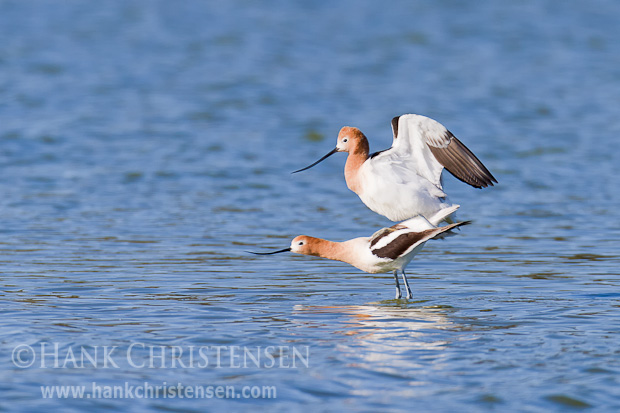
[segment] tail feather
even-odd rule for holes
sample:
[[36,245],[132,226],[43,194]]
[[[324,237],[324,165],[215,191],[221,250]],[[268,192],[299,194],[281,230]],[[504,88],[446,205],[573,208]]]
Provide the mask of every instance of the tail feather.
[[448,217],[459,209],[461,206],[456,204],[449,207],[440,210],[428,219],[431,224],[435,226],[439,225],[442,221],[446,220],[450,225],[454,222]]
[[440,227],[436,228],[439,230],[431,239],[443,239],[449,236],[457,235],[453,232],[453,230],[462,226],[468,225],[472,223],[472,221],[463,221],[461,222],[455,223]]

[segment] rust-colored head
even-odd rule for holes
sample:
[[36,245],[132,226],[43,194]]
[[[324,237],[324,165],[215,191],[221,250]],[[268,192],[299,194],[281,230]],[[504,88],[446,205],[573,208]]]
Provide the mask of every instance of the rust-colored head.
[[321,250],[321,244],[324,240],[317,238],[303,235],[299,235],[292,240],[290,248],[292,252],[307,255],[317,256],[321,256],[320,252]]
[[336,148],[339,152],[343,152],[354,153],[360,150],[364,150],[368,151],[368,144],[367,139],[363,133],[357,128],[353,127],[346,126],[340,129],[338,136]]
[[290,247],[270,252],[249,252],[256,255],[271,255],[289,251],[300,254],[327,258],[332,259],[340,259],[333,254],[337,247],[340,243],[328,241],[323,239],[303,235],[299,235],[292,240]]
[[357,158],[364,160],[367,158],[369,151],[368,141],[362,132],[358,128],[346,126],[342,128],[339,133],[336,147],[331,151],[317,161],[306,167],[292,172],[293,173],[304,171],[311,168],[337,152],[347,152],[350,154],[355,154]]

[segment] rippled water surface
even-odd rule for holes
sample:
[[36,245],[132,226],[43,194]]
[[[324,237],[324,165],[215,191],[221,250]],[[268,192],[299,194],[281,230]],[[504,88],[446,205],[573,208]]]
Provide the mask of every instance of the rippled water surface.
[[[562,411],[581,409],[620,410],[620,200],[618,180],[620,121],[620,3],[612,1],[576,2],[530,1],[467,3],[449,1],[221,2],[111,1],[101,2],[1,1],[0,6],[0,361],[0,410],[45,411],[103,411],[115,409],[182,411],[246,410],[255,406],[272,411],[343,410],[384,411]],[[461,207],[459,218],[475,221],[450,240],[430,242],[408,268],[415,299],[394,301],[391,274],[368,275],[342,263],[289,254],[259,257],[244,252],[286,248],[293,236],[304,233],[338,241],[371,234],[390,222],[368,210],[346,186],[342,174],[345,155],[338,154],[305,173],[290,175],[332,149],[340,126],[359,126],[370,139],[371,150],[385,149],[391,143],[390,118],[414,111],[440,120],[478,155],[500,181],[497,187],[477,191],[446,175],[446,190]],[[173,385],[276,386],[276,399],[102,398],[43,399],[41,386],[92,384],[111,386]],[[207,367],[189,359],[191,348],[210,350]],[[94,362],[79,363],[79,349],[100,350]],[[257,363],[231,355],[231,348],[263,358]],[[113,363],[105,367],[104,347]]]

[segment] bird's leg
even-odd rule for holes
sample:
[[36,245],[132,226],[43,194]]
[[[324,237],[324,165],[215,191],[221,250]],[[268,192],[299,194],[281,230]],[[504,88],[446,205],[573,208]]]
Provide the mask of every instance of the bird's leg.
[[399,282],[397,274],[397,273],[396,269],[393,274],[394,274],[394,277],[396,285],[396,299],[401,299],[401,295]]
[[407,299],[409,299],[413,298],[413,296],[407,280],[406,275],[404,269],[401,270],[404,283],[406,288],[407,294]]

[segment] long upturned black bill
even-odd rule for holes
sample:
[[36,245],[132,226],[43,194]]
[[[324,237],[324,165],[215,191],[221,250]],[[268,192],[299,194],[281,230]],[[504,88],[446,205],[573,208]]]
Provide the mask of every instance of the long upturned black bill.
[[290,247],[284,249],[271,252],[267,252],[263,253],[258,252],[246,251],[248,252],[257,255],[269,255],[279,253],[292,251]]
[[327,154],[317,161],[310,165],[304,168],[297,170],[291,173],[295,173],[303,171],[308,169],[316,165],[335,153],[338,152],[338,148],[334,148],[332,151]]

